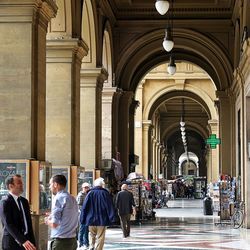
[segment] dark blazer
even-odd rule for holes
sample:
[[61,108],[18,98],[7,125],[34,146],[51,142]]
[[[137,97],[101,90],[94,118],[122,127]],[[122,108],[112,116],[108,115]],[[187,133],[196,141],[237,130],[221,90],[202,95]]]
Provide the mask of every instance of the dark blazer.
[[126,190],[121,190],[123,191],[118,192],[116,199],[115,205],[118,210],[118,214],[121,215],[128,215],[133,213],[133,206],[135,206],[135,204],[134,200],[133,195],[130,191]]
[[21,245],[27,240],[28,240],[35,244],[35,240],[33,231],[29,205],[28,200],[23,197],[20,197],[26,217],[28,229],[28,234],[24,235],[22,231],[23,226],[20,211],[13,197],[8,193],[7,197],[0,202],[0,216],[2,221],[3,229],[3,233],[2,246],[3,250],[7,249],[16,250],[22,250],[25,248]]

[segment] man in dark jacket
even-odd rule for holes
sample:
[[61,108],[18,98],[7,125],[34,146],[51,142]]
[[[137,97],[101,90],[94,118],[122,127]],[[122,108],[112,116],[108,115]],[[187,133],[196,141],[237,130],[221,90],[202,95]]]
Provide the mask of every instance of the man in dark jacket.
[[123,233],[123,235],[126,239],[126,237],[130,236],[130,217],[133,212],[133,207],[135,207],[135,203],[134,200],[133,195],[129,190],[128,192],[128,188],[127,184],[123,184],[121,187],[121,191],[118,194],[116,200],[116,206],[118,210],[118,214],[120,218],[121,226]]
[[17,174],[10,177],[6,180],[6,186],[9,190],[9,194],[7,195],[6,199],[2,200],[0,206],[0,216],[2,221],[3,229],[2,249],[5,250],[24,250],[22,249],[31,250],[35,250],[35,240],[33,231],[29,205],[28,200],[21,196],[23,192],[23,184],[22,177]]
[[103,178],[99,178],[94,181],[93,187],[88,193],[84,201],[81,212],[80,219],[80,223],[87,225],[89,228],[90,235],[89,236],[90,249],[101,250],[103,249],[105,237],[106,227],[112,224],[115,220],[115,212],[111,195],[109,193],[104,187],[105,185]]
[[[81,247],[81,250],[86,249],[89,247],[89,236],[88,238],[89,233],[88,226],[87,226],[84,224],[80,223],[79,228],[78,239],[79,243],[79,247]],[[82,206],[88,192],[89,192],[90,188],[90,184],[86,182],[85,181],[82,185],[82,190],[78,193],[77,198],[77,203],[79,207],[80,212],[82,207]]]

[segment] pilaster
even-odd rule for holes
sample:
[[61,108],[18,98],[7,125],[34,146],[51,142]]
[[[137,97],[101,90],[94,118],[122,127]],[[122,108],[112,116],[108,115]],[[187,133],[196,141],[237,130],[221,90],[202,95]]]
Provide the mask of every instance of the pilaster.
[[130,154],[134,154],[134,141],[135,133],[134,135],[135,129],[135,125],[134,127],[135,121],[135,115],[136,109],[137,109],[139,105],[139,101],[137,101],[134,99],[133,99],[130,106],[129,113],[129,138],[130,136],[129,152]]
[[152,124],[151,120],[144,120],[142,123],[142,170],[143,176],[147,179],[149,176],[149,168],[150,170],[149,161],[149,131],[152,125]]
[[0,50],[1,58],[6,58],[0,61],[0,77],[2,80],[0,84],[1,91],[0,100],[2,111],[0,115],[0,133],[1,137],[0,152],[1,158],[34,158],[40,160],[45,160],[45,106],[46,66],[46,35],[48,23],[52,17],[54,17],[57,11],[57,7],[54,1],[50,0],[26,0],[25,2],[18,0],[0,0]]
[[231,126],[232,126],[231,121],[231,112],[230,99],[228,95],[229,94],[224,91],[217,91],[216,94],[219,99],[219,125],[220,130],[219,131],[219,135],[221,139],[221,145],[219,146],[220,150],[220,174],[227,174],[232,175],[232,140],[231,135],[232,131]]
[[56,165],[74,165],[78,166],[80,163],[80,86],[80,76],[81,60],[87,53],[87,46],[83,41],[76,39],[65,39],[61,40],[47,40],[47,83],[46,94],[47,98],[46,117],[46,159]]
[[[220,173],[219,166],[219,147],[221,147],[221,145],[217,145],[216,149],[211,149],[211,147],[208,151],[208,160],[209,158],[207,169],[207,178],[208,182],[210,182],[217,181],[219,177]],[[209,129],[210,127],[211,134],[215,134],[217,138],[218,137],[220,136],[218,134],[219,130],[218,121],[216,120],[209,120],[208,123]]]
[[119,109],[119,142],[118,149],[121,155],[121,160],[125,175],[127,175],[129,171],[129,139],[130,141],[129,134],[129,130],[134,128],[129,128],[129,111],[132,100],[134,93],[130,91],[123,91],[121,97],[120,96]]
[[119,121],[118,123],[119,115],[119,107],[120,99],[122,95],[122,91],[119,89],[117,89],[113,96],[112,109],[112,158],[116,158],[117,153],[118,151],[119,137],[118,133],[119,129]]
[[112,118],[113,120],[112,111],[112,103],[114,95],[116,88],[114,87],[105,87],[103,88],[102,97],[102,159],[111,159],[112,157]]
[[81,69],[81,103],[80,136],[80,164],[87,169],[92,170],[96,168],[100,168],[101,164],[101,152],[102,144],[101,146],[102,139],[101,135],[102,119],[102,90],[104,81],[106,80],[108,75],[107,71],[103,68],[95,68],[91,69]]

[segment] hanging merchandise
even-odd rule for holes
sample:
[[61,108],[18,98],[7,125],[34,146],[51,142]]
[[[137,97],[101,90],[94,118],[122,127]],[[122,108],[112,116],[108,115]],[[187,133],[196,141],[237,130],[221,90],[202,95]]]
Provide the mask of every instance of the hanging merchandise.
[[234,206],[236,199],[237,188],[236,183],[236,178],[231,178],[230,176],[226,175],[222,175],[219,182],[219,202],[220,200],[219,213],[220,219],[219,223],[214,223],[217,224],[227,224],[231,225],[231,219],[234,212]]
[[[152,193],[151,184],[149,181],[145,181],[142,179],[133,179],[131,180],[127,179],[127,184],[128,182],[129,189],[133,194],[136,207],[136,216],[131,218],[132,222],[134,220],[138,222],[142,220],[146,220],[154,218],[154,215],[152,203]],[[150,183],[150,187],[149,189],[149,185]]]

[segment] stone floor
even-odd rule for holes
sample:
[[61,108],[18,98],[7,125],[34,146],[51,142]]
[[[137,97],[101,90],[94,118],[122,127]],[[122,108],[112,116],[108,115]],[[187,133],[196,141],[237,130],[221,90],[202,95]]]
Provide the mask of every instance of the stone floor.
[[227,225],[215,225],[215,223],[220,222],[219,217],[215,214],[212,216],[204,216],[202,208],[203,204],[201,200],[176,200],[168,202],[168,208],[156,209],[156,221],[144,221],[131,227],[131,237],[123,239],[121,229],[119,228],[108,228],[107,230],[104,250],[122,250],[155,249],[159,250],[164,249],[184,249],[188,250],[203,249],[213,249],[234,250],[239,249],[250,250],[250,230],[242,229],[234,229]]

